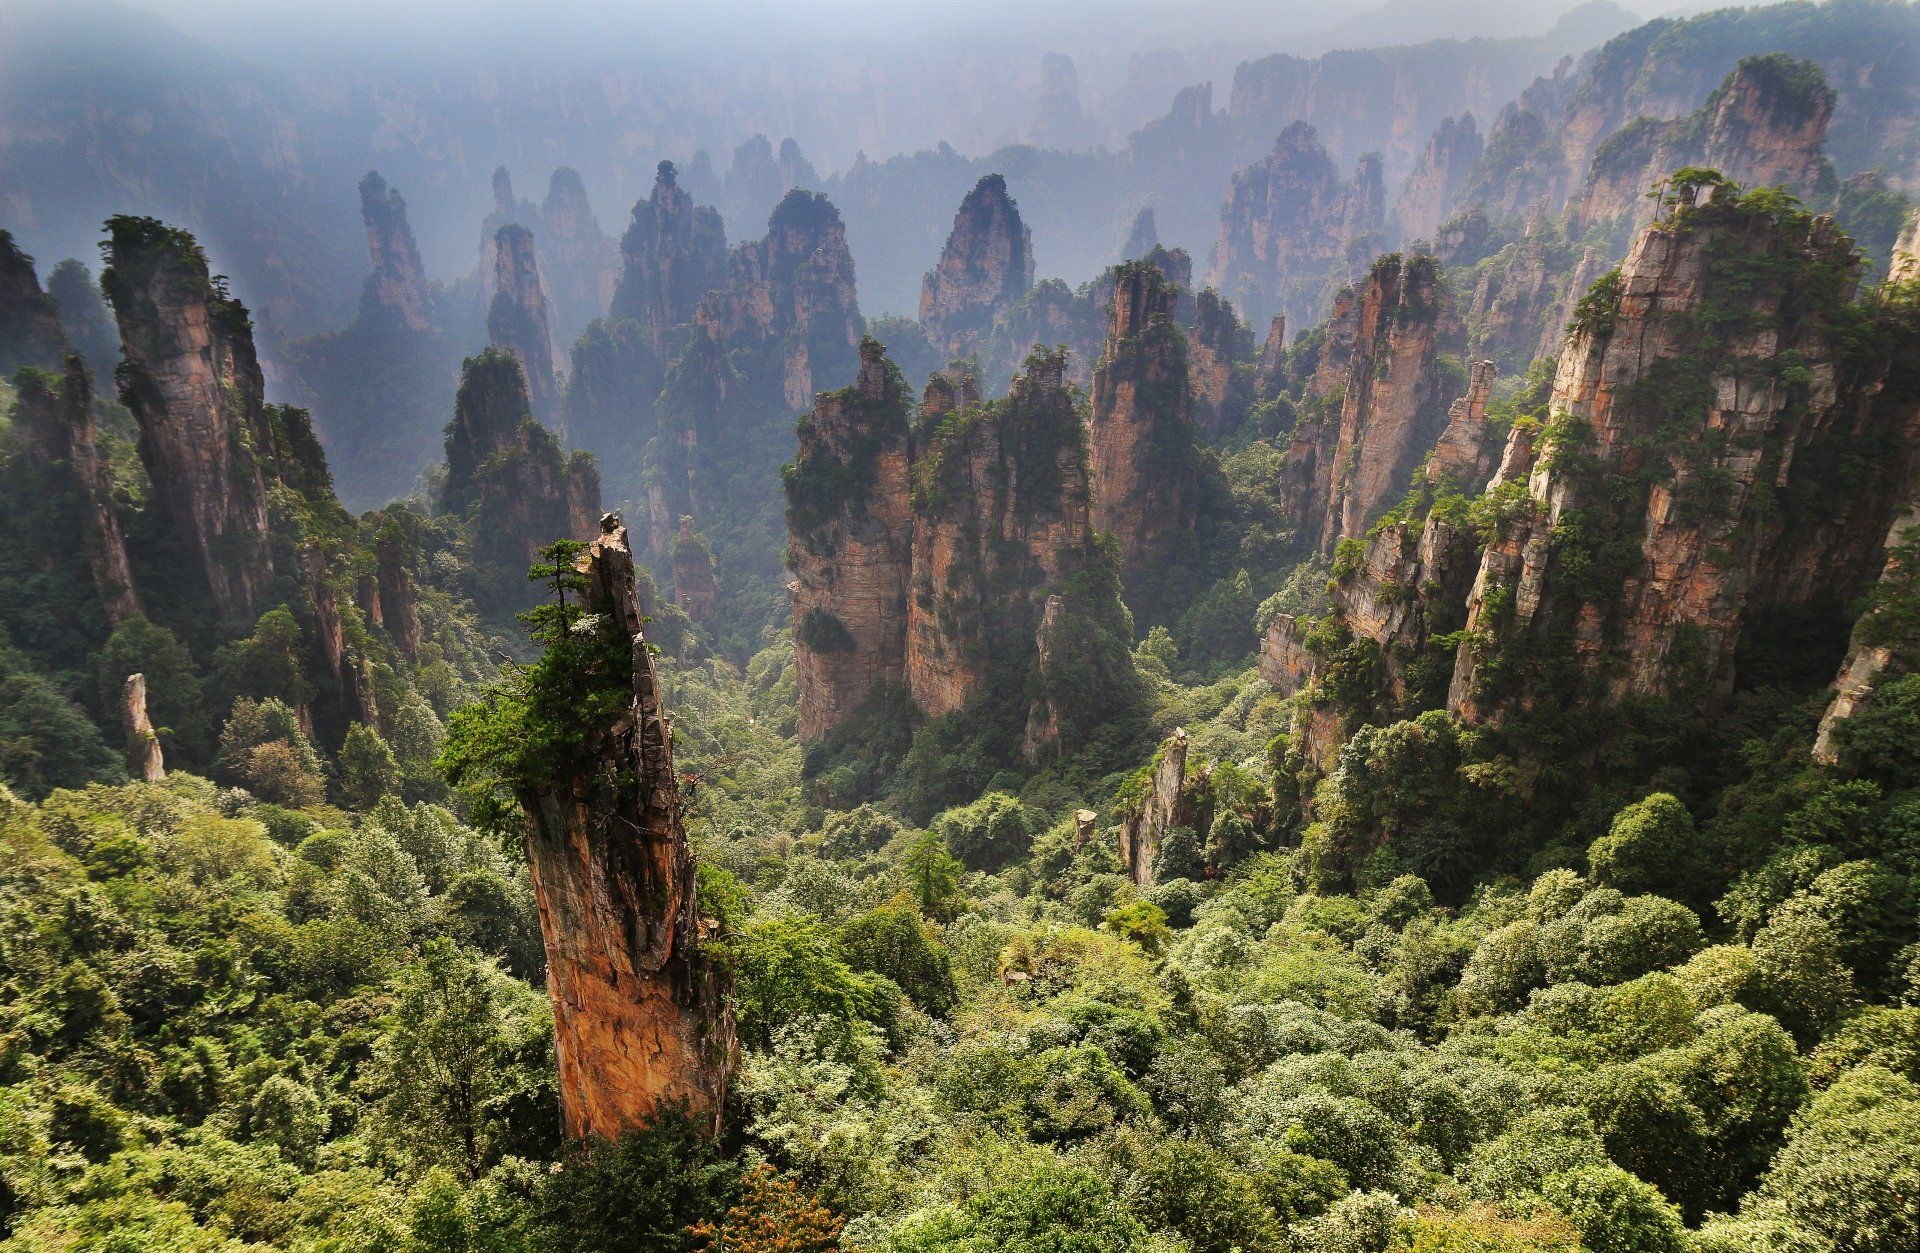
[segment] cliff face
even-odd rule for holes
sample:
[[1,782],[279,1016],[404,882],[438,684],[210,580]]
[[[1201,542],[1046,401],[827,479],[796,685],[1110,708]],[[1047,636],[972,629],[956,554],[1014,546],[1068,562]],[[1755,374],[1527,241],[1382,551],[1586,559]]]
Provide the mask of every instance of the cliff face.
[[917,426],[910,424],[904,383],[870,341],[857,387],[823,397],[801,428],[802,456],[787,476],[790,569],[803,737],[815,739],[850,716],[880,684],[899,684],[921,715],[939,718],[983,699],[1030,698],[1004,730],[1031,760],[1069,748],[1136,695],[1128,653],[1131,632],[1114,569],[1093,538],[1086,429],[1058,353],[1036,351],[1006,398],[983,405],[971,377],[938,375],[929,383]]
[[1234,174],[1224,206],[1210,283],[1257,320],[1282,312],[1297,322],[1317,322],[1319,293],[1331,280],[1347,275],[1355,255],[1372,256],[1385,220],[1385,192],[1378,158],[1363,158],[1351,183],[1344,181],[1311,125],[1295,122],[1280,134],[1266,159]]
[[556,368],[557,356],[531,230],[510,224],[496,234],[494,293],[487,318],[489,345],[513,353],[520,361],[524,370],[533,414],[545,420],[555,413],[560,383]]
[[705,539],[693,530],[693,518],[683,515],[673,549],[674,601],[696,623],[709,624],[718,616],[718,594],[711,551]]
[[262,399],[263,386],[246,310],[211,279],[204,254],[189,236],[151,219],[117,218],[110,220],[109,266],[102,283],[114,307],[123,343],[122,397],[139,423],[141,456],[172,530],[202,572],[217,615],[250,622],[263,607],[258,601],[272,575],[265,469],[275,460],[274,433]]
[[609,307],[617,271],[616,248],[604,233],[590,203],[579,172],[564,165],[554,170],[541,211],[540,248],[559,341],[569,344],[582,327]]
[[1146,790],[1122,815],[1119,830],[1118,851],[1123,870],[1136,885],[1145,886],[1156,882],[1162,842],[1169,831],[1179,826],[1202,832],[1209,823],[1202,811],[1203,779],[1188,779],[1186,768],[1188,744],[1184,728],[1178,728],[1162,747],[1152,769]]
[[1433,132],[1396,200],[1394,215],[1400,232],[1405,238],[1433,241],[1443,223],[1451,216],[1457,195],[1468,180],[1485,147],[1472,113],[1448,118]]
[[1438,263],[1432,257],[1388,255],[1376,263],[1359,293],[1338,299],[1318,368],[1289,448],[1283,490],[1284,505],[1300,519],[1300,540],[1311,550],[1329,554],[1340,539],[1359,536],[1400,495],[1413,470],[1441,432],[1457,384],[1440,366],[1440,353],[1457,335],[1445,308]]
[[635,595],[635,573],[624,529],[614,520],[583,558],[589,586],[585,599],[614,655],[629,658],[631,701],[613,723],[586,729],[586,754],[546,787],[520,795],[527,816],[526,847],[546,951],[562,1111],[567,1135],[611,1138],[642,1125],[661,1105],[679,1104],[717,1131],[730,1074],[737,1057],[726,972],[704,949],[711,927],[700,915],[695,893],[695,860],[682,825],[671,734]]
[[532,414],[524,370],[515,356],[493,348],[463,362],[453,421],[448,425],[445,448],[447,467],[440,504],[443,512],[464,513],[474,500],[476,480],[481,464],[512,446],[519,424]]
[[1218,439],[1234,430],[1244,418],[1249,399],[1235,369],[1251,357],[1251,337],[1235,315],[1232,305],[1211,289],[1202,290],[1196,298],[1194,319],[1188,341],[1189,375],[1195,424],[1210,438]]
[[691,196],[678,185],[674,164],[662,161],[650,197],[635,204],[631,222],[620,243],[622,270],[610,304],[613,319],[630,318],[643,325],[654,353],[665,356],[670,330],[691,320],[702,296],[723,283],[727,261],[724,231],[718,211],[695,205]]
[[142,612],[121,526],[113,504],[111,481],[95,442],[92,395],[86,366],[77,356],[70,356],[57,385],[43,375],[21,377],[15,428],[27,447],[42,461],[62,464],[74,490],[83,549],[102,609],[109,624],[115,626]]
[[361,208],[373,269],[362,292],[362,316],[383,311],[409,330],[424,332],[430,330],[427,280],[407,218],[404,198],[376,172],[370,172],[359,185]]
[[772,394],[791,411],[806,407],[821,384],[853,376],[862,326],[855,289],[854,267],[839,214],[825,197],[797,190],[788,193],[771,215],[765,240],[741,245],[730,257],[724,286],[701,300],[695,320],[728,353],[746,349],[764,359],[766,368],[746,383],[759,392],[777,384]]
[[860,376],[852,387],[818,396],[812,413],[800,426],[797,458],[786,478],[789,570],[802,739],[816,740],[857,710],[876,685],[904,683],[905,629],[913,531],[909,450],[910,396],[898,371],[885,360],[882,347],[871,339],[862,344]]
[[1198,503],[1198,469],[1186,340],[1174,321],[1175,289],[1155,265],[1132,261],[1117,269],[1109,308],[1106,341],[1093,381],[1093,403],[1090,427],[1094,527],[1118,537],[1124,568],[1131,574],[1163,564],[1190,547]]
[[0,376],[9,378],[24,365],[44,369],[57,369],[68,347],[55,303],[42,291],[32,260],[17,248],[10,233],[0,230]]
[[[1888,527],[1906,490],[1920,414],[1911,383],[1913,319],[1891,308],[1870,315],[1890,354],[1850,352],[1844,308],[1857,272],[1850,244],[1828,220],[1738,200],[1730,189],[1710,184],[1680,190],[1666,217],[1638,237],[1617,282],[1599,285],[1583,304],[1556,373],[1541,456],[1503,469],[1494,490],[1524,481],[1528,506],[1485,552],[1468,607],[1470,636],[1460,649],[1449,702],[1469,718],[1505,718],[1524,701],[1584,699],[1603,704],[1665,698],[1713,709],[1732,687],[1734,654],[1744,632],[1785,612],[1847,605],[1879,574]],[[1571,660],[1580,692],[1554,691],[1553,667]]]
[[1826,167],[1822,149],[1836,98],[1817,65],[1775,54],[1744,59],[1694,115],[1669,122],[1638,121],[1621,128],[1596,149],[1575,211],[1577,223],[1595,223],[1624,217],[1637,224],[1651,219],[1653,211],[1645,193],[1652,184],[1684,165],[1711,168],[1746,186],[1784,186],[1805,196],[1815,190]]
[[125,764],[130,777],[141,782],[153,783],[162,781],[165,776],[164,755],[148,713],[146,681],[143,674],[136,673],[128,676],[123,686],[120,704],[121,726],[123,735]]
[[923,280],[918,317],[935,344],[952,357],[976,353],[988,329],[1030,290],[1035,272],[1030,232],[1023,222],[1000,174],[984,176],[963,200],[937,265]]

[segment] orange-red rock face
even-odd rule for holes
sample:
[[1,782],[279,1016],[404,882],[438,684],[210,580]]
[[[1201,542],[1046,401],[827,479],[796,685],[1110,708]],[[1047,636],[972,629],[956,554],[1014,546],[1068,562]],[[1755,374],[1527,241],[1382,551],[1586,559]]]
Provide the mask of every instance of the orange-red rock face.
[[952,356],[967,356],[978,352],[989,329],[1033,286],[1034,268],[1030,235],[999,173],[984,176],[963,200],[936,268],[924,276],[918,318],[940,350]]
[[[812,741],[845,720],[865,701],[875,685],[904,682],[905,626],[913,531],[908,433],[910,399],[899,373],[888,365],[877,342],[863,343],[860,377],[851,389],[821,395],[800,431],[800,444],[788,490],[788,565],[795,578],[787,585],[793,609],[801,736]],[[856,484],[859,490],[839,494],[842,483]]]
[[215,612],[224,618],[251,621],[265,606],[259,603],[273,572],[268,542],[267,469],[275,455],[273,430],[265,414],[262,380],[246,311],[213,285],[204,256],[190,238],[150,220],[119,218],[111,223],[110,268],[102,277],[120,328],[124,354],[123,397],[141,427],[141,455],[172,528],[203,573]]
[[662,1105],[680,1104],[717,1131],[729,1077],[737,1055],[726,974],[703,948],[709,925],[700,916],[695,894],[695,861],[683,829],[671,741],[656,674],[642,634],[633,566],[624,531],[615,521],[585,556],[589,608],[604,616],[602,629],[620,633],[632,660],[632,703],[611,726],[589,728],[586,757],[547,788],[520,796],[528,817],[526,845],[548,963],[548,988],[554,1012],[556,1058],[565,1132],[571,1137],[614,1137],[645,1124]]
[[[1848,243],[1825,218],[1808,225],[1735,206],[1725,194],[1708,187],[1688,206],[1640,234],[1624,267],[1618,298],[1569,340],[1559,362],[1550,403],[1561,433],[1532,463],[1503,467],[1502,478],[1525,479],[1532,513],[1505,530],[1484,556],[1468,608],[1473,638],[1461,647],[1449,703],[1471,718],[1498,717],[1507,694],[1486,682],[1478,666],[1487,650],[1570,631],[1575,657],[1601,703],[1681,695],[1710,707],[1731,688],[1735,646],[1755,615],[1827,603],[1848,604],[1878,574],[1887,526],[1905,492],[1920,424],[1920,403],[1887,382],[1911,348],[1866,363],[1844,359],[1835,322],[1856,271]],[[1582,587],[1564,565],[1569,533],[1633,546],[1616,587]],[[1880,450],[1841,493],[1831,486],[1861,448]]]
[[1444,303],[1437,261],[1423,255],[1404,260],[1395,254],[1377,262],[1360,292],[1339,297],[1302,418],[1289,448],[1285,500],[1299,520],[1301,544],[1310,550],[1329,554],[1341,539],[1363,535],[1368,525],[1403,495],[1413,470],[1444,429],[1453,384],[1438,367],[1441,345],[1455,334]]

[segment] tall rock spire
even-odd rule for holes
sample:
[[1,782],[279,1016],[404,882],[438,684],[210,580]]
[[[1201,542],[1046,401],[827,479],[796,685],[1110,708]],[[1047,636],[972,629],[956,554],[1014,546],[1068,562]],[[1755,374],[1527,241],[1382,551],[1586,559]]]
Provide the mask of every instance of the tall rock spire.
[[554,414],[558,398],[559,380],[548,306],[535,253],[532,232],[521,225],[503,226],[496,235],[495,266],[495,291],[487,318],[490,345],[513,353],[521,362],[526,375],[529,396],[535,416],[547,421]]
[[376,310],[387,310],[410,330],[425,331],[430,329],[427,285],[424,270],[407,217],[405,202],[397,189],[390,187],[377,172],[370,172],[360,183],[361,210],[374,269],[362,293],[362,316]]
[[175,534],[199,568],[219,617],[250,621],[265,607],[259,602],[274,571],[268,537],[267,482],[276,454],[274,430],[265,411],[262,380],[247,312],[209,272],[205,255],[189,235],[152,219],[119,217],[109,220],[109,267],[101,281],[115,309],[123,344],[122,397],[139,423],[141,456]]
[[10,233],[0,229],[0,377],[10,378],[22,366],[57,369],[68,348],[56,305],[42,290],[32,259],[18,249]]
[[612,299],[611,316],[640,322],[656,355],[668,352],[668,331],[692,319],[701,297],[724,282],[727,257],[723,225],[717,210],[695,205],[691,196],[679,186],[673,163],[661,161],[650,197],[635,204],[630,224],[620,243],[622,270]]
[[918,317],[936,345],[953,357],[976,353],[988,329],[1032,288],[1034,276],[1031,237],[1001,174],[982,177],[962,202],[938,264],[923,280]]
[[584,601],[630,696],[617,718],[584,729],[584,751],[545,784],[518,796],[527,816],[526,848],[546,950],[561,1106],[567,1136],[612,1138],[646,1124],[658,1109],[676,1105],[717,1131],[737,1051],[726,970],[706,947],[710,925],[700,914],[695,889],[695,859],[684,830],[670,728],[636,596],[636,575],[624,528],[611,515],[581,560],[587,583]]

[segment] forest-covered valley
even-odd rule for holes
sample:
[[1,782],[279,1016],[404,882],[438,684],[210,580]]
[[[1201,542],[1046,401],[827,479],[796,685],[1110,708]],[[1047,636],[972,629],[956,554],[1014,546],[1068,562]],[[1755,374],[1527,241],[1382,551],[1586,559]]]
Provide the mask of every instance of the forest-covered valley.
[[[1824,0],[1653,18],[1585,5],[1542,34],[1249,50],[1220,113],[1206,86],[1134,79],[1081,108],[1065,54],[1047,53],[1037,105],[997,99],[1023,143],[870,156],[817,171],[795,143],[727,133],[774,107],[749,88],[625,154],[649,182],[617,232],[593,215],[616,171],[557,168],[541,204],[494,171],[483,219],[434,190],[431,233],[479,241],[475,267],[448,273],[396,174],[355,172],[366,250],[345,297],[323,238],[348,214],[206,119],[281,111],[281,158],[309,141],[296,93],[177,96],[154,132],[240,193],[215,203],[103,157],[97,83],[0,103],[0,165],[24,186],[0,210],[0,1250],[1237,1253],[1906,1253],[1920,1242],[1920,13],[1899,0]],[[28,255],[75,191],[117,204],[87,261]],[[610,82],[606,115],[552,125],[574,152],[655,109]],[[448,177],[419,126],[387,170]],[[727,172],[685,140],[740,143]],[[441,96],[436,124],[491,133]],[[1392,29],[1394,4],[1337,29]]]

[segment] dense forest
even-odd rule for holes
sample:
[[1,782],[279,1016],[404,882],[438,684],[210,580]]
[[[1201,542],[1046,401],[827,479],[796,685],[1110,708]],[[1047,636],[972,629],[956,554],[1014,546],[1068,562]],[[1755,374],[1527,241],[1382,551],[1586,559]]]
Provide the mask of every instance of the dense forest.
[[[40,264],[0,231],[0,1249],[1034,1253],[1905,1253],[1920,1245],[1920,214],[1920,14],[1892,0],[1828,0],[1652,21],[1525,78],[1540,41],[1463,43],[1517,84],[1480,121],[1406,48],[1246,61],[1225,115],[1187,97],[1127,149],[1028,149],[1024,164],[968,160],[937,210],[905,157],[822,178],[788,145],[751,186],[663,157],[619,238],[602,234],[572,170],[535,206],[498,173],[476,273],[430,280],[400,191],[372,172],[358,186],[372,265],[351,324],[287,343],[258,323],[210,244],[158,216],[109,217],[98,264]],[[1036,268],[1035,223],[1068,215],[1048,180],[1097,166],[1097,231],[1121,211],[1126,237],[1076,286]],[[880,214],[927,247],[914,316],[863,316],[856,260]],[[765,216],[765,235],[730,236],[718,200]],[[1210,256],[1193,256],[1188,225],[1198,213],[1219,223]]]

